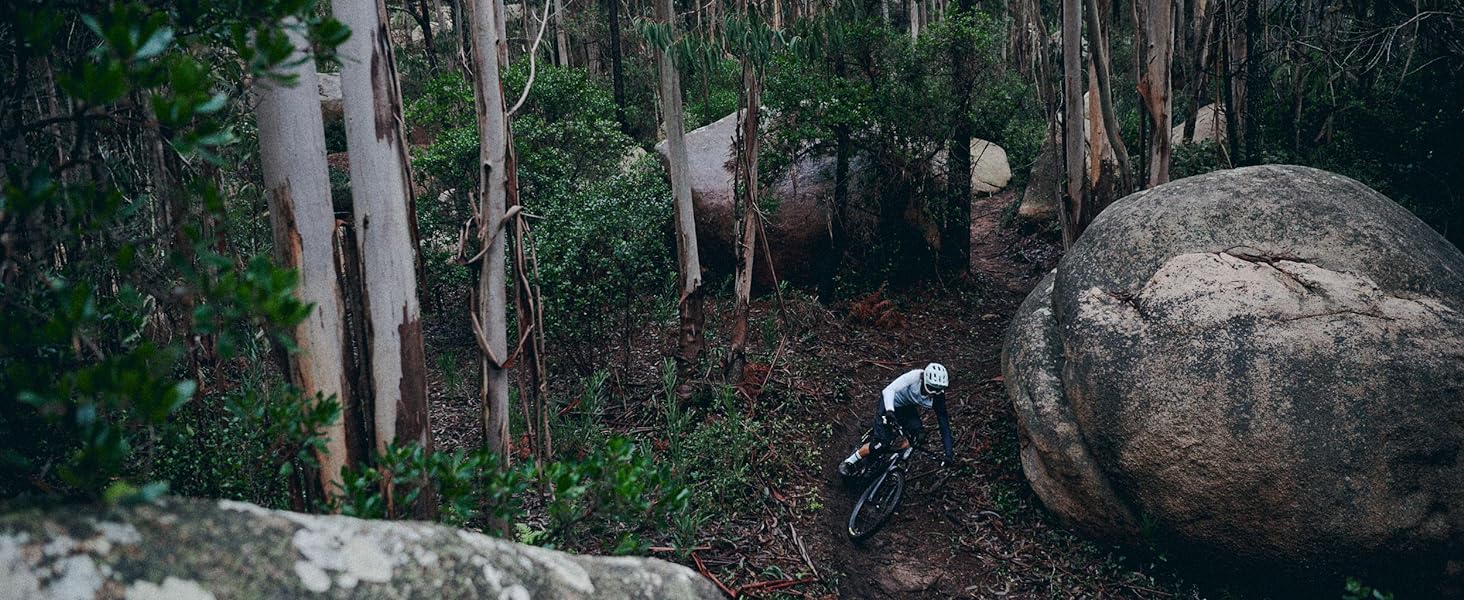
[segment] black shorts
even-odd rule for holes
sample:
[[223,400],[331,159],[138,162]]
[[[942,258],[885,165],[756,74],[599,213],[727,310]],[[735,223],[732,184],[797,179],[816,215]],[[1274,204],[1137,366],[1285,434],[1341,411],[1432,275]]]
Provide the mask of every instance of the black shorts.
[[[913,443],[923,432],[923,426],[918,411],[913,407],[902,407],[896,409],[893,414],[895,420]],[[873,437],[875,441],[885,445],[891,444],[897,440],[898,433],[894,428],[885,426],[880,418],[876,417],[873,429]]]

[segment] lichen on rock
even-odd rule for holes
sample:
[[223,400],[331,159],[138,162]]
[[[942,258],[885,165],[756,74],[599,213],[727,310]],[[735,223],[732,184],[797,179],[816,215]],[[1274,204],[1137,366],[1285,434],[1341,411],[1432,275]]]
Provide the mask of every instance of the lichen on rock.
[[1104,540],[1132,542],[1156,535],[1177,548],[1235,565],[1274,567],[1295,572],[1361,574],[1462,588],[1464,575],[1448,564],[1464,554],[1464,286],[1464,255],[1400,206],[1355,181],[1316,169],[1275,165],[1231,170],[1181,180],[1124,198],[1102,213],[1017,312],[1004,347],[1003,369],[1023,442],[1022,462],[1030,483],[1048,508],[1077,529]]
[[652,558],[580,556],[508,542],[477,533],[425,523],[378,521],[267,510],[251,504],[168,498],[155,505],[123,507],[58,507],[46,510],[33,509],[0,516],[0,597],[37,598],[143,598],[189,600],[244,598],[534,598],[721,598],[713,585],[683,567]]

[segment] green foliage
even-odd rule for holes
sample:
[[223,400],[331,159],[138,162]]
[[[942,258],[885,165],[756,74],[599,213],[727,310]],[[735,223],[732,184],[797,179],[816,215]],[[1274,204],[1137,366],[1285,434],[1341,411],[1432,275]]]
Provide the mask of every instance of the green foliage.
[[[591,80],[583,71],[550,67],[539,68],[532,90],[513,121],[521,196],[526,212],[541,218],[532,220],[532,243],[539,262],[539,279],[545,302],[545,325],[556,346],[572,351],[572,359],[585,375],[595,370],[606,357],[589,342],[617,333],[627,336],[637,316],[667,284],[666,274],[674,272],[669,227],[671,211],[668,187],[658,163],[652,159],[625,161],[634,146],[616,125],[614,100],[602,84]],[[456,107],[472,104],[471,89],[451,74],[428,86],[431,91],[411,104],[407,112],[415,118],[440,120],[449,128],[415,159],[415,167],[444,188],[477,189],[479,143],[471,115]],[[451,208],[423,199],[419,204],[424,239],[454,239],[467,210],[447,211]],[[445,255],[427,251],[428,281],[462,287],[467,274]],[[516,99],[526,79],[526,67],[517,64],[505,73],[505,91]]]
[[637,533],[660,530],[671,516],[685,511],[692,492],[675,480],[668,469],[628,439],[614,437],[582,460],[553,462],[545,466],[540,475],[548,488],[547,523],[541,540],[552,547],[569,543],[586,535],[597,536],[608,533],[617,535],[616,554],[642,553],[646,550]]
[[471,83],[457,73],[450,73],[432,78],[425,83],[421,92],[411,97],[403,112],[405,122],[410,126],[445,130],[473,126],[475,122],[475,105]]
[[[953,12],[912,43],[908,35],[887,27],[879,18],[842,10],[796,24],[796,45],[774,57],[763,101],[772,117],[763,157],[765,180],[770,181],[798,156],[833,156],[840,146],[858,162],[851,188],[863,190],[834,211],[878,215],[876,228],[848,231],[853,262],[880,267],[858,271],[874,281],[919,271],[907,268],[909,258],[929,256],[926,237],[906,216],[906,207],[913,205],[937,222],[960,213],[952,204],[937,157],[951,146],[959,119],[970,119],[972,135],[1005,147],[1014,166],[1032,160],[1040,145],[1045,122],[1029,85],[1001,59],[1006,24],[983,13]],[[959,68],[970,75],[969,92],[955,88],[952,69]]]
[[343,470],[341,488],[331,501],[342,514],[366,518],[402,519],[417,515],[423,495],[422,481],[431,482],[433,493],[428,496],[437,499],[440,521],[454,525],[483,524],[492,520],[509,520],[522,510],[517,496],[524,491],[534,475],[529,464],[503,469],[498,456],[482,448],[469,452],[424,452],[420,445],[411,443],[403,445],[390,444],[372,460],[372,466],[360,465]]
[[[637,553],[645,551],[638,535],[662,530],[667,518],[684,510],[691,493],[672,479],[668,470],[626,438],[610,437],[579,459],[550,462],[539,469],[528,463],[504,469],[497,456],[482,448],[471,452],[424,452],[418,444],[390,445],[367,466],[349,467],[342,473],[342,486],[331,502],[342,514],[366,518],[403,519],[418,513],[425,498],[436,498],[440,521],[459,526],[482,526],[495,521],[515,521],[525,517],[522,499],[531,486],[541,490],[545,520],[540,526],[521,521],[515,527],[516,538],[521,542],[556,547],[607,534],[617,536],[617,553]],[[430,482],[432,494],[424,494],[423,481]]]
[[1393,600],[1394,596],[1392,593],[1376,589],[1366,585],[1359,579],[1352,577],[1348,577],[1345,582],[1342,600]]
[[533,241],[538,257],[545,310],[545,326],[555,345],[571,352],[571,357],[584,373],[599,368],[607,357],[594,343],[615,334],[625,340],[660,294],[669,290],[675,270],[674,251],[669,233],[672,210],[668,185],[655,158],[646,157],[631,165],[628,171],[595,181],[565,198],[541,197],[529,209],[544,217],[535,227]]
[[687,74],[683,79],[683,94],[687,103],[683,126],[688,130],[699,128],[735,112],[739,107],[740,70],[736,62],[719,56],[715,60],[707,63],[697,62],[686,67]]
[[[345,38],[338,22],[316,17],[312,1],[272,0],[251,4],[189,3],[158,9],[131,2],[97,2],[77,6],[27,2],[3,13],[2,36],[12,36],[16,66],[44,58],[53,67],[62,102],[76,106],[70,114],[46,115],[24,109],[7,116],[17,129],[9,130],[0,205],[0,231],[24,231],[24,246],[5,245],[0,282],[0,311],[13,317],[0,320],[0,488],[5,495],[37,490],[58,495],[114,499],[160,492],[160,484],[134,485],[126,480],[156,476],[133,458],[140,442],[152,450],[182,406],[198,401],[199,382],[190,377],[203,360],[230,360],[242,340],[277,335],[303,318],[308,309],[292,298],[295,276],[258,257],[241,262],[217,252],[225,200],[207,169],[224,166],[235,139],[231,94],[245,77],[272,77],[292,49],[279,22],[293,15],[326,51]],[[130,120],[155,122],[156,146],[177,159],[140,164],[126,160],[134,150],[94,125],[124,113]],[[50,160],[54,152],[67,152],[72,160],[57,165]],[[172,231],[157,231],[157,221],[164,215]],[[57,127],[35,126],[50,116]]]

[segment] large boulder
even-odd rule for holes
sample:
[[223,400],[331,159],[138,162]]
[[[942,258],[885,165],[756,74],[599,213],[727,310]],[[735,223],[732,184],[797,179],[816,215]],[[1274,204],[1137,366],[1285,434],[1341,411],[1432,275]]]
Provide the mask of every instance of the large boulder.
[[203,600],[234,598],[695,598],[716,599],[723,597],[712,584],[685,567],[650,558],[578,556],[509,542],[471,532],[425,523],[377,521],[266,510],[252,504],[169,498],[161,504],[116,508],[57,507],[43,511],[31,510],[0,516],[0,598],[150,599]]
[[1397,204],[1352,179],[1305,167],[1260,165],[1183,179],[1122,199],[1103,212],[1017,312],[1003,351],[1003,369],[1022,439],[1021,462],[1034,491],[1057,516],[1086,534],[1108,541],[1134,541],[1152,535],[1219,564],[1257,566],[1313,575],[1370,574],[1406,586],[1423,582],[1458,595],[1464,576],[1464,254]]
[[[828,264],[825,255],[830,243],[830,207],[833,203],[835,163],[829,156],[797,161],[767,193],[777,200],[777,208],[767,216],[767,243],[777,278],[798,283],[814,283]],[[700,256],[704,267],[725,273],[735,264],[736,224],[733,172],[735,157],[733,143],[739,113],[734,113],[685,134]],[[760,243],[754,271],[755,282],[765,286],[772,281]],[[655,147],[665,161],[668,151],[664,141]]]
[[343,118],[344,109],[340,73],[318,73],[317,90],[322,112],[322,116],[325,121],[339,120]]
[[[971,190],[974,198],[991,196],[1005,189],[1010,183],[1012,176],[1008,155],[1003,147],[984,139],[972,138],[969,147],[969,153],[971,164]],[[931,163],[937,179],[943,186],[946,179],[946,163],[949,152],[945,149],[940,149],[932,156]]]
[[1012,177],[1008,156],[1004,148],[989,141],[980,139],[973,139],[970,144],[971,166],[971,180],[972,192],[976,194],[989,195],[1002,191],[1009,185]]
[[1204,106],[1197,110],[1194,116],[1194,126],[1193,137],[1189,140],[1184,139],[1184,130],[1189,125],[1187,121],[1174,126],[1171,133],[1171,144],[1176,145],[1194,142],[1223,142],[1226,138],[1226,131],[1227,125],[1224,109],[1212,103]]
[[1036,223],[1048,222],[1056,219],[1064,172],[1061,154],[1057,146],[1056,137],[1048,136],[1041,147],[1029,174],[1027,187],[1023,190],[1017,216],[1026,221]]

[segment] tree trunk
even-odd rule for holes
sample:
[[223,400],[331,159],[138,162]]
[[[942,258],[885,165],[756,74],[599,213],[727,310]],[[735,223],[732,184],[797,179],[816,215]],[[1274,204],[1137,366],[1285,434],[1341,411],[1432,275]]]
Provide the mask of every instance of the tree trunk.
[[[268,200],[276,256],[282,266],[296,270],[300,276],[296,296],[301,302],[315,305],[308,317],[292,333],[298,350],[288,360],[290,381],[310,404],[318,397],[337,399],[344,414],[355,399],[351,392],[352,362],[343,317],[344,311],[335,248],[335,218],[331,200],[322,119],[317,91],[317,75],[307,42],[292,18],[285,28],[297,50],[287,71],[299,78],[292,88],[261,80],[257,120],[263,178]],[[317,449],[319,498],[326,498],[339,489],[341,469],[364,458],[348,455],[344,418],[339,418],[324,429],[324,446]]]
[[1100,105],[1103,127],[1108,143],[1115,155],[1119,164],[1121,179],[1116,193],[1119,198],[1126,195],[1132,190],[1133,174],[1129,156],[1121,135],[1120,128],[1113,105],[1111,90],[1111,65],[1109,55],[1109,41],[1101,22],[1101,14],[1098,8],[1097,0],[1087,0],[1086,20],[1088,24],[1090,44],[1097,88],[1097,100]]
[[1186,143],[1192,142],[1201,107],[1204,103],[1206,85],[1209,75],[1207,67],[1212,61],[1211,41],[1213,40],[1213,16],[1215,11],[1204,2],[1197,2],[1193,14],[1194,23],[1191,28],[1193,61],[1191,78],[1187,82],[1193,105],[1193,109],[1185,123],[1181,139]]
[[[703,331],[704,321],[701,270],[698,252],[694,211],[684,134],[684,121],[679,73],[669,49],[657,52],[661,110],[667,140],[676,222],[676,236],[678,253],[679,323],[677,358],[684,372],[698,362],[703,345]],[[657,20],[667,24],[675,38],[674,7],[673,0],[655,0],[655,12]]]
[[919,5],[918,0],[907,0],[909,15],[909,23],[910,33],[912,40],[917,39],[919,34],[920,26]]
[[1149,188],[1168,181],[1171,152],[1170,136],[1172,119],[1172,99],[1170,74],[1173,52],[1174,27],[1173,22],[1173,6],[1171,0],[1136,0],[1136,6],[1140,13],[1140,43],[1144,45],[1145,63],[1142,68],[1138,85],[1138,90],[1151,122],[1149,150]]
[[419,0],[418,4],[423,16],[419,21],[419,25],[423,32],[423,39],[426,55],[431,69],[436,72],[437,66],[437,59],[434,38],[434,24],[437,14],[435,10],[435,1]]
[[1223,36],[1221,40],[1223,46],[1220,56],[1222,60],[1222,80],[1226,135],[1226,141],[1219,147],[1225,152],[1224,165],[1229,166],[1235,165],[1240,136],[1239,132],[1240,118],[1237,112],[1238,105],[1236,99],[1237,86],[1235,82],[1233,61],[1235,52],[1233,15],[1230,0],[1226,0],[1223,9]]
[[[518,339],[523,340],[521,360],[520,401],[529,409],[525,411],[525,421],[532,436],[534,456],[538,465],[542,466],[552,457],[552,443],[549,423],[547,379],[544,361],[545,349],[541,296],[538,292],[537,261],[531,260],[528,221],[520,211],[511,221],[513,240],[512,260],[514,265],[515,312],[518,324]],[[510,127],[507,162],[506,203],[508,207],[521,207],[517,176],[517,160],[511,144],[512,133]]]
[[[609,26],[609,36],[613,95],[616,106],[616,114],[622,133],[630,134],[625,114],[625,92],[622,55],[622,42],[620,28],[619,5],[621,0],[605,0],[607,7]],[[679,99],[679,83],[677,96]]]
[[470,44],[469,32],[464,5],[465,0],[452,0],[451,6],[455,41],[457,53],[452,62],[455,68],[466,77],[471,77],[470,59],[468,55]]
[[751,291],[759,228],[758,192],[760,96],[760,82],[750,58],[743,57],[743,104],[736,145],[739,151],[738,164],[742,195],[738,208],[741,230],[737,246],[737,266],[734,279],[734,311],[725,376],[732,381],[740,380],[745,364]]
[[479,237],[482,255],[476,299],[476,324],[481,330],[482,351],[480,396],[482,403],[485,446],[499,456],[505,466],[509,458],[508,408],[509,404],[508,373],[504,364],[508,359],[506,329],[505,233],[507,204],[509,133],[500,70],[507,43],[501,35],[500,12],[491,0],[467,0],[473,33],[473,54],[475,102],[480,136]]
[[1080,234],[1085,201],[1084,182],[1084,137],[1082,97],[1085,75],[1082,65],[1082,43],[1081,38],[1082,0],[1063,0],[1062,9],[1063,72],[1064,90],[1064,148],[1067,186],[1065,194],[1058,211],[1065,248],[1070,248]]
[[569,67],[571,63],[570,58],[568,36],[568,32],[565,25],[563,0],[554,0],[553,4],[555,13],[554,18],[554,22],[556,33],[556,65],[562,67]]
[[1245,164],[1250,165],[1260,164],[1260,132],[1257,122],[1260,112],[1260,102],[1265,84],[1261,70],[1261,55],[1257,49],[1257,44],[1263,33],[1259,13],[1259,0],[1245,0],[1246,7],[1245,72],[1246,89],[1244,114]]
[[[342,65],[341,80],[348,147],[352,161],[351,182],[355,226],[361,262],[362,292],[368,334],[367,357],[371,379],[376,450],[383,451],[388,443],[414,442],[429,452],[432,446],[428,419],[426,367],[417,293],[416,243],[410,204],[413,196],[402,119],[402,107],[395,61],[387,31],[384,3],[365,0],[333,0],[334,16],[354,32],[338,50]],[[430,517],[435,511],[436,503],[426,484],[417,517]]]
[[[970,209],[972,201],[971,178],[971,143],[974,125],[969,117],[973,89],[972,56],[975,50],[969,36],[958,35],[953,39],[950,52],[951,84],[955,97],[954,113],[951,117],[953,132],[948,152],[947,189],[947,200],[950,204],[941,225],[941,262],[943,267],[955,273],[963,273],[968,269],[971,231]],[[960,0],[958,6],[962,16],[974,15],[974,0]]]

